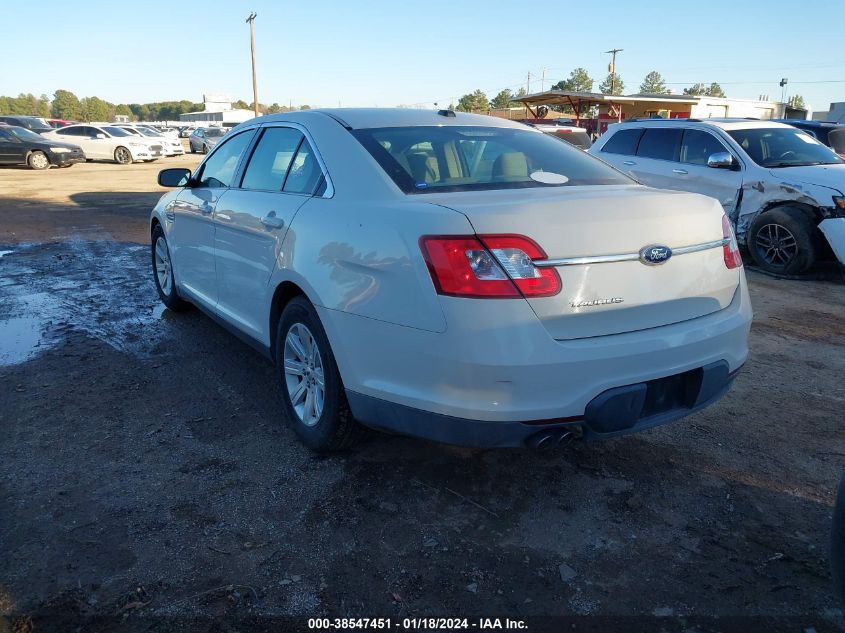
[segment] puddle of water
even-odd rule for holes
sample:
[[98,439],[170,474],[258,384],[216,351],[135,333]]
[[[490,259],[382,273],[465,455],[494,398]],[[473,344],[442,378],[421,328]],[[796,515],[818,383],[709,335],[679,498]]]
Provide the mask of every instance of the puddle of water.
[[1,258],[6,255],[13,253],[13,251],[11,250],[0,250],[0,258]]
[[36,355],[43,336],[43,328],[39,318],[33,317],[16,317],[0,321],[0,365],[11,365],[23,362]]

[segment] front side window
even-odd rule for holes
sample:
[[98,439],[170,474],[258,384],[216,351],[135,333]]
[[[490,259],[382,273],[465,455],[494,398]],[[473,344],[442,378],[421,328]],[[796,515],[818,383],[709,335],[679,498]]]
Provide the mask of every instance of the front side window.
[[303,135],[296,129],[280,127],[265,129],[249,161],[241,186],[241,188],[271,191],[281,191],[291,163],[298,148],[303,139]]
[[830,149],[803,131],[792,128],[752,128],[743,130],[732,130],[727,133],[738,143],[754,162],[761,166],[774,168],[826,164],[841,164],[845,162]]
[[229,187],[232,183],[238,164],[252,137],[252,131],[241,133],[220,144],[203,165],[200,171],[197,186],[213,188]]
[[698,165],[707,165],[709,157],[714,154],[727,151],[723,144],[710,133],[694,129],[687,129],[684,132],[680,150],[680,162]]
[[611,168],[570,145],[536,131],[493,127],[459,126],[421,126],[415,127],[377,128],[356,130],[352,133],[404,193],[416,193],[559,186],[610,184],[627,184],[631,181]]
[[83,136],[83,128],[77,127],[65,127],[57,130],[56,133],[60,135],[71,136]]
[[677,161],[678,159],[680,141],[683,131],[677,128],[673,129],[659,128],[646,128],[640,141],[638,146],[636,155],[639,157],[673,161]]

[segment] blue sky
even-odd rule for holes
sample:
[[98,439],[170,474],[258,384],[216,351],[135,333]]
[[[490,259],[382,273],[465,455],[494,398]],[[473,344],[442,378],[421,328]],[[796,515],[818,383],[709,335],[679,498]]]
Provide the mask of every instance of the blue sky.
[[779,1],[737,0],[623,2],[611,0],[595,3],[540,3],[487,0],[268,1],[264,0],[111,2],[17,2],[5,9],[4,51],[20,51],[14,58],[5,54],[0,70],[0,94],[51,93],[62,87],[81,97],[95,95],[115,103],[189,99],[200,102],[203,92],[222,93],[252,101],[247,14],[255,10],[259,101],[324,106],[380,106],[445,104],[479,87],[491,97],[502,88],[524,87],[529,70],[532,74],[531,92],[538,91],[544,67],[547,87],[581,65],[599,82],[606,74],[609,48],[622,48],[616,64],[628,92],[635,92],[647,71],[658,70],[675,93],[696,81],[719,81],[729,96],[756,99],[761,93],[780,98],[779,78],[789,77],[789,94],[800,93],[815,110],[826,110],[830,101],[845,101],[845,48],[838,42],[839,18],[826,25],[823,15],[837,15],[842,0],[804,0],[797,9],[778,11]]

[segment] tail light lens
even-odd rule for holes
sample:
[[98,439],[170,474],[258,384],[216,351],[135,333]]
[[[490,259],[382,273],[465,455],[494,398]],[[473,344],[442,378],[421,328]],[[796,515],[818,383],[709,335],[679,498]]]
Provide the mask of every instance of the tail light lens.
[[743,264],[736,237],[733,228],[729,219],[725,214],[722,218],[723,238],[730,241],[723,246],[723,254],[725,265],[729,269],[741,268]]
[[561,288],[560,277],[554,268],[537,268],[533,261],[545,259],[546,255],[534,241],[520,235],[483,235],[479,236],[425,236],[420,239],[420,245],[434,284],[439,294],[462,297],[493,298],[543,297],[557,294]]

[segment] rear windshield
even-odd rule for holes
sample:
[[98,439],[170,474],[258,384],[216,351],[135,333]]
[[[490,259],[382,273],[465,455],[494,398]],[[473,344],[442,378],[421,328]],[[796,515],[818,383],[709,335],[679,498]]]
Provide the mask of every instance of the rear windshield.
[[632,181],[603,163],[569,144],[535,131],[505,128],[465,126],[421,126],[416,127],[378,128],[355,130],[351,132],[371,154],[402,191],[410,193],[559,186],[628,184]]

